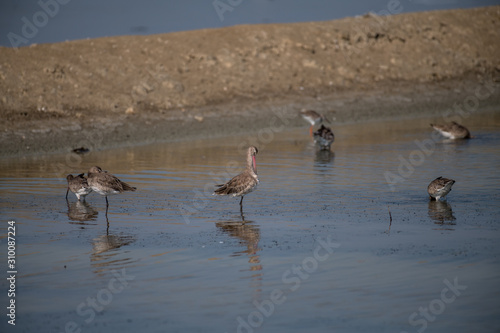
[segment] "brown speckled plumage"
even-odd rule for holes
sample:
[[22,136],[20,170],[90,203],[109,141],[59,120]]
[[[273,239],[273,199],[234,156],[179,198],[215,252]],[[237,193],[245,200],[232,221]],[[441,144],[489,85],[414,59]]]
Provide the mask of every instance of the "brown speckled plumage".
[[442,135],[447,138],[452,139],[467,139],[471,138],[471,136],[469,130],[465,127],[453,121],[453,122],[441,125],[434,124],[430,124],[431,128],[432,127]]
[[334,141],[334,135],[333,131],[329,128],[324,126],[325,125],[321,125],[321,126],[316,132],[315,131],[313,136],[315,141],[322,150],[329,150],[331,145]]
[[85,196],[92,192],[92,190],[83,174],[80,174],[76,176],[70,174],[66,177],[68,185],[66,196],[66,200],[67,198],[69,190],[70,191],[75,194],[79,201],[82,197],[84,201],[85,200]]
[[234,177],[226,183],[221,185],[215,185],[220,187],[214,191],[214,195],[224,195],[241,196],[240,205],[241,210],[242,208],[243,196],[251,192],[255,189],[259,182],[257,175],[255,157],[258,152],[256,147],[250,146],[247,151],[247,165],[245,171]]
[[455,183],[455,180],[445,178],[441,177],[439,177],[434,180],[428,185],[428,193],[431,201],[432,200],[438,200],[442,197],[444,198],[451,190],[452,185]]
[[87,181],[92,190],[106,197],[106,203],[108,207],[108,201],[107,196],[110,195],[121,193],[125,191],[134,191],[137,189],[131,186],[126,183],[121,181],[115,176],[102,170],[99,166],[94,166],[89,169],[88,173],[88,177]]

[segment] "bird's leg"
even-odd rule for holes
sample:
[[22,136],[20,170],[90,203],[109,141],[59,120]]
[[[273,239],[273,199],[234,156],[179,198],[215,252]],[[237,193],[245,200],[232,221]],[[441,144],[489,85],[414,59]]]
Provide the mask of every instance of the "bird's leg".
[[109,222],[107,214],[107,210],[106,212],[106,223],[107,221],[106,235],[109,236]]
[[106,202],[106,213],[105,214],[107,219],[107,216],[109,205],[108,201],[107,196],[105,196]]
[[240,202],[240,211],[242,214],[242,204],[244,196],[242,196]]
[[311,139],[313,136],[313,125],[310,126],[310,132],[309,130],[310,134]]

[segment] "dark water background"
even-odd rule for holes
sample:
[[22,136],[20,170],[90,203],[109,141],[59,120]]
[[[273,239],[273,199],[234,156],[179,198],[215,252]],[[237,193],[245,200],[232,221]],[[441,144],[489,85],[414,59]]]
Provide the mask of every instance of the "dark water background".
[[[321,0],[228,0],[157,1],[111,0],[106,1],[90,0],[82,1],[70,0],[1,0],[0,5],[0,46],[25,46],[34,43],[48,43],[79,39],[121,35],[137,35],[152,34],[208,28],[215,28],[240,24],[282,23],[331,20],[374,12],[382,15],[411,12],[498,5],[498,0],[361,0],[353,2]],[[25,40],[15,39],[14,45],[9,37],[10,32]]]

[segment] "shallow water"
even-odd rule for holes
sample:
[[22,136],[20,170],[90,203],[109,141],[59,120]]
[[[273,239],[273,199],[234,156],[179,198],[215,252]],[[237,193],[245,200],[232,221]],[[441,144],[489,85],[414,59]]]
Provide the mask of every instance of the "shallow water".
[[[453,143],[433,136],[428,123],[440,118],[333,126],[336,138],[331,152],[317,152],[307,133],[307,127],[270,134],[189,142],[169,143],[76,155],[57,155],[0,161],[3,221],[0,247],[7,249],[7,220],[15,220],[17,245],[16,330],[20,332],[108,332],[113,331],[144,332],[333,332],[457,332],[492,331],[500,329],[500,269],[499,220],[500,208],[500,113],[472,115],[466,122],[475,139]],[[86,172],[91,165],[98,165],[139,189],[135,192],[111,197],[107,219],[104,198],[92,192],[82,204],[71,194],[67,203],[65,174]],[[240,148],[255,143],[259,149],[257,160],[260,183],[258,189],[244,198],[244,216],[239,215],[239,199],[209,196],[215,185],[240,171],[245,158]],[[427,184],[439,175],[457,180],[446,201],[430,203],[426,193]],[[3,332],[8,325],[4,316],[0,326]],[[2,249],[2,262],[8,261]]]

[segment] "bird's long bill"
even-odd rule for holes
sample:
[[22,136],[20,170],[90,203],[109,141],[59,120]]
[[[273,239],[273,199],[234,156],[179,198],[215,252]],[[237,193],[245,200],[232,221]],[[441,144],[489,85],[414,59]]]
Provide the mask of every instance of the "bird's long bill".
[[252,156],[253,162],[253,167],[255,171],[256,169],[256,157],[254,156]]

